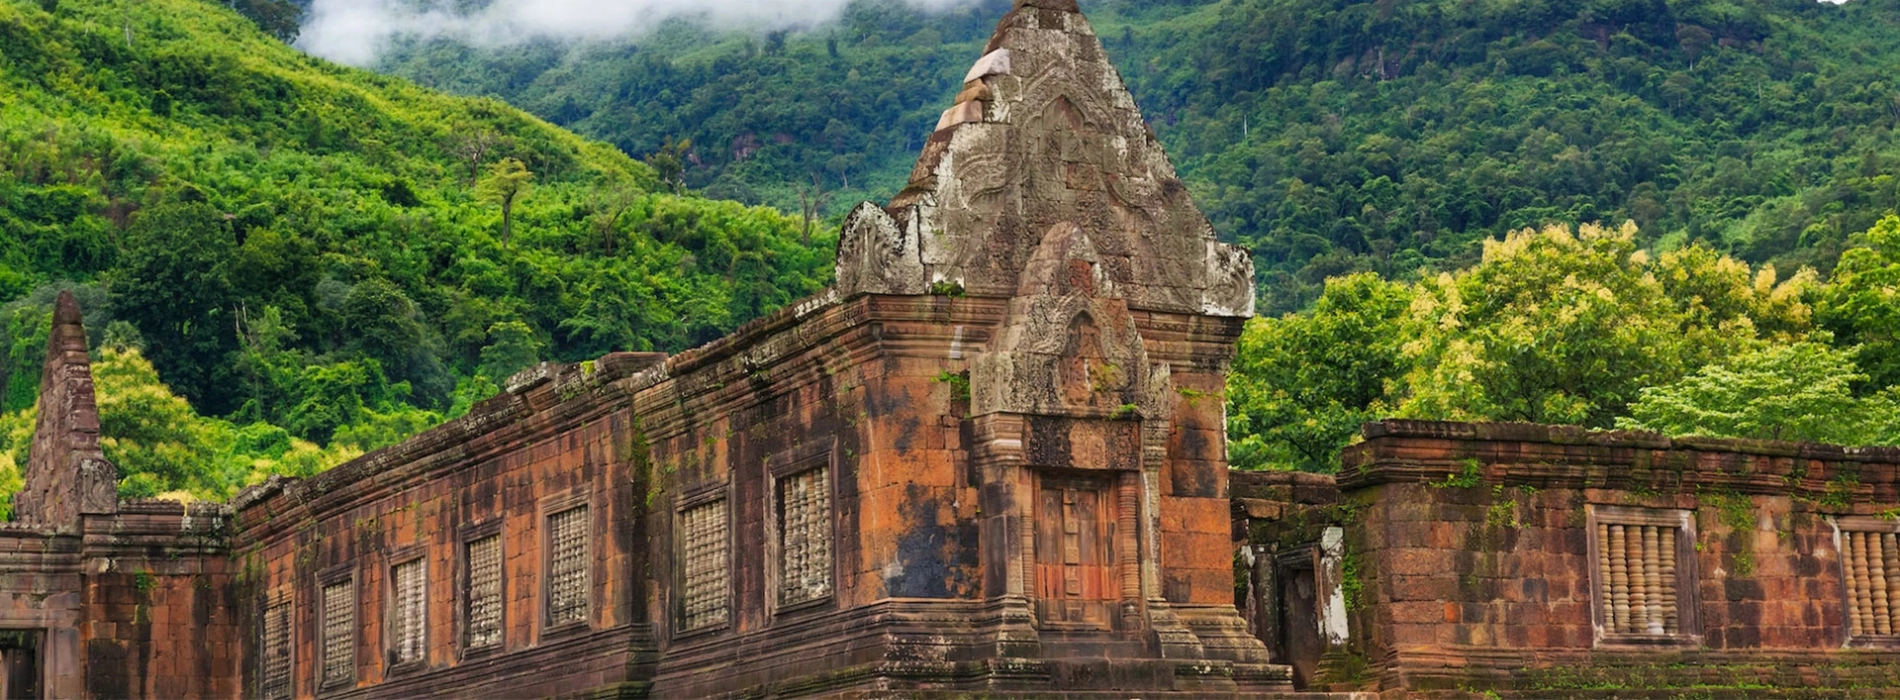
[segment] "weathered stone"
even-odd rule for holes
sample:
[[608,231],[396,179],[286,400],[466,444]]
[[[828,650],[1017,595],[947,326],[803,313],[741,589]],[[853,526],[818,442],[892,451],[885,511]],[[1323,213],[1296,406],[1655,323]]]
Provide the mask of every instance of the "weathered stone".
[[79,527],[81,515],[109,515],[117,510],[116,471],[99,447],[99,422],[87,348],[87,339],[77,302],[70,292],[62,291],[57,298],[42,375],[38,417],[24,475],[24,489],[14,497],[14,520],[70,531]]
[[[1236,541],[1255,563],[1244,568],[1250,617],[1278,660],[1291,660],[1299,676],[1301,653],[1349,654],[1372,660],[1384,689],[1474,688],[1504,691],[1540,686],[1556,679],[1598,678],[1605,688],[1681,689],[1733,681],[1733,664],[1750,664],[1786,678],[1790,687],[1839,689],[1867,682],[1846,670],[1879,667],[1876,684],[1900,683],[1900,646],[1892,642],[1893,592],[1885,538],[1900,538],[1900,524],[1876,515],[1885,505],[1861,489],[1900,470],[1900,451],[1752,441],[1674,440],[1653,434],[1592,432],[1553,426],[1386,421],[1365,425],[1366,440],[1347,449],[1336,495],[1308,500],[1351,505],[1321,509],[1295,499],[1289,484],[1326,477],[1236,474]],[[1318,558],[1318,522],[1342,527],[1359,597],[1349,640],[1305,648],[1284,630],[1319,624],[1314,612],[1294,606],[1278,585]]]

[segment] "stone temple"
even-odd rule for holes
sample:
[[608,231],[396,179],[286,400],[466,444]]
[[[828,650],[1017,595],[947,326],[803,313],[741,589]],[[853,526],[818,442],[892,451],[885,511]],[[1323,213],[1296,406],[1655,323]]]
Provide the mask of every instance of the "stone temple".
[[83,328],[71,297],[61,297],[45,366],[40,418],[14,522],[0,529],[0,697],[531,697],[1183,697],[1667,697],[1683,691],[1718,697],[1776,687],[1820,695],[1900,697],[1900,451],[1734,440],[1689,440],[1528,424],[1370,423],[1337,476],[1228,472],[1222,394],[1233,345],[1253,307],[1251,261],[1215,239],[1072,0],[1018,0],[940,119],[906,187],[887,206],[860,205],[845,222],[833,288],[681,355],[625,353],[524,371],[467,416],[307,480],[272,479],[221,505],[117,500],[114,468],[101,451]]

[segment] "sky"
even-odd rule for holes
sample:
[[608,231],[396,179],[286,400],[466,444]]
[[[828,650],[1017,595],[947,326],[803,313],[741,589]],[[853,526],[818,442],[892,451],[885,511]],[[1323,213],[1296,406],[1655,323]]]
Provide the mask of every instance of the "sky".
[[[766,29],[810,26],[836,19],[849,0],[494,0],[478,11],[458,12],[452,0],[313,0],[297,45],[313,55],[356,66],[370,66],[390,39],[398,36],[453,37],[478,45],[503,45],[537,39],[604,39],[637,35],[672,17],[699,16],[718,25]],[[937,10],[966,0],[906,0],[913,5]]]

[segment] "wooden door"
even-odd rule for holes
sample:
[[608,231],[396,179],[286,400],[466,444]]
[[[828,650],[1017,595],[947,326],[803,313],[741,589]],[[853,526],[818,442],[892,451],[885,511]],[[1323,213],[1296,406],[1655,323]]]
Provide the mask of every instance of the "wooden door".
[[1036,594],[1040,621],[1047,627],[1105,629],[1113,627],[1119,578],[1115,573],[1115,520],[1108,479],[1081,477],[1045,477],[1040,485],[1036,522]]

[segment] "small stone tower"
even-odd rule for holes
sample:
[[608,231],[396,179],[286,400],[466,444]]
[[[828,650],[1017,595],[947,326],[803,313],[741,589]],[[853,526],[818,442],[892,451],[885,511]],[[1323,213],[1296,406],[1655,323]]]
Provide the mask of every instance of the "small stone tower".
[[15,521],[63,530],[77,530],[84,515],[110,515],[117,512],[116,468],[105,457],[99,445],[100,427],[86,338],[77,301],[70,292],[62,291],[57,299],[42,376],[37,424],[24,477],[24,488],[15,496]]

